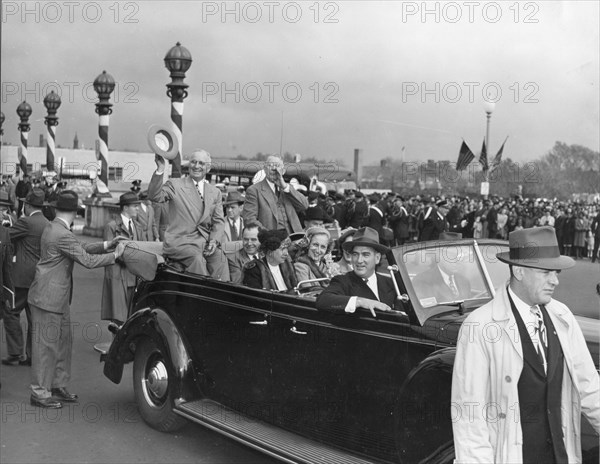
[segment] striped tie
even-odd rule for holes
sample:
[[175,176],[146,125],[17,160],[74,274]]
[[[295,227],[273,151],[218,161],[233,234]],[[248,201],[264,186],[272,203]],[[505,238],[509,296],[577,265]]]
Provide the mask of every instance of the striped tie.
[[529,309],[534,316],[536,321],[537,349],[538,355],[544,367],[544,371],[547,372],[547,367],[546,352],[548,343],[547,340],[547,333],[543,318],[540,309],[536,304]]

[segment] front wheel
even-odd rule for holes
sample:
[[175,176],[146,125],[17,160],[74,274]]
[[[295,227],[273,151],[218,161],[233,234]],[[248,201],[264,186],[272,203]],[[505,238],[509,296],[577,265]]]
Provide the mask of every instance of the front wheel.
[[136,347],[133,370],[134,393],[140,413],[145,422],[155,429],[165,432],[172,432],[178,430],[188,422],[174,412],[174,388],[173,367],[170,359],[165,353],[164,347],[149,338],[144,338]]

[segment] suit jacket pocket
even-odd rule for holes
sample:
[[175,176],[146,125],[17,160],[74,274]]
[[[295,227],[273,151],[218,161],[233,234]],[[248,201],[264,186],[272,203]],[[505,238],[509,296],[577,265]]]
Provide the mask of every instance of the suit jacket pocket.
[[50,281],[47,286],[46,299],[48,303],[48,309],[53,309],[51,308],[60,309],[64,305],[69,304],[70,294],[70,283],[63,283],[56,281]]

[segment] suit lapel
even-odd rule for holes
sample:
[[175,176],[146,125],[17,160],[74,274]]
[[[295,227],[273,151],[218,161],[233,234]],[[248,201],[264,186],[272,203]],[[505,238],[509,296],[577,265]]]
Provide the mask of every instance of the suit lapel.
[[377,281],[379,296],[380,296],[379,300],[387,304],[387,302],[395,302],[397,295],[391,279],[381,277],[377,276]]
[[266,180],[262,180],[260,184],[261,192],[262,195],[269,205],[269,207],[275,217],[277,217],[275,212],[278,209],[277,202],[274,192],[271,189],[269,185]]
[[[200,218],[199,223],[203,223],[209,215],[210,211],[210,205],[214,202],[216,197],[215,192],[211,186],[207,182],[204,185],[204,195],[202,205],[202,210]],[[220,196],[221,192],[217,189],[215,189]]]
[[510,301],[510,305],[512,313],[518,328],[520,327],[521,331],[517,329],[519,334],[521,335],[520,338],[524,362],[530,365],[535,372],[542,377],[546,376],[542,363],[526,326],[511,298]]
[[[352,271],[351,277],[354,282],[354,284],[358,286],[365,297],[370,299],[379,300],[364,280],[353,272]],[[378,291],[379,289],[379,280],[378,278]]]
[[560,358],[561,346],[554,323],[551,319],[545,306],[541,304],[541,309],[543,314],[544,322],[546,326],[548,344],[547,355],[547,361],[548,367],[547,376],[549,381],[551,380],[558,366],[557,362]]
[[[131,240],[135,240],[135,233],[133,237],[132,236],[131,237],[128,229],[125,225],[122,219],[121,215],[119,215],[116,219],[116,224],[115,235],[121,235],[126,237],[130,239]],[[132,228],[136,228],[136,224],[132,220]]]
[[140,224],[136,221],[132,221],[135,236],[132,240],[146,240],[142,237],[143,235],[143,230],[141,224]]
[[509,299],[507,287],[503,287],[499,296],[493,300],[493,309],[492,307],[493,318],[502,328],[504,332],[504,336],[508,339],[520,358],[523,359],[523,349],[520,340],[517,323],[511,308],[511,303]]
[[203,221],[205,209],[204,205],[207,204],[207,195],[209,190],[206,183],[204,186],[204,197],[202,200],[194,181],[190,176],[183,179],[182,186],[185,191],[187,200],[185,203],[189,210],[192,218],[199,217],[198,224]]

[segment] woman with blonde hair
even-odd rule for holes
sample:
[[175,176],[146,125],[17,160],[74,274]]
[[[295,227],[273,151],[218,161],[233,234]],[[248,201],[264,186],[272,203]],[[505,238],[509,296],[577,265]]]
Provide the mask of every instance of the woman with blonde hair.
[[[330,269],[331,263],[331,255],[328,255],[330,248],[330,234],[328,230],[322,227],[311,227],[306,232],[306,241],[308,245],[298,253],[294,263],[294,267],[298,281],[326,278],[331,277],[331,273]],[[317,284],[324,287],[328,285],[328,281],[322,281]]]

